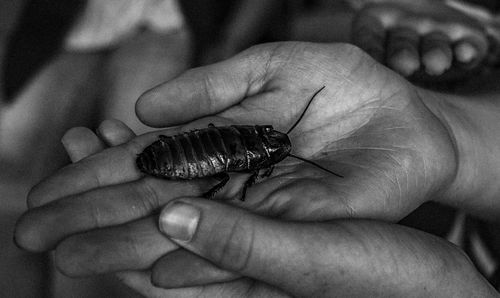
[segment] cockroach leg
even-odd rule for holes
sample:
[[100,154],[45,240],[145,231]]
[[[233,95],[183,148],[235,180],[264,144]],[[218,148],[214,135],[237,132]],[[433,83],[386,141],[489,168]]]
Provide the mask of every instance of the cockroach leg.
[[272,167],[267,168],[262,175],[261,174],[259,178],[264,178],[269,177],[272,173],[274,169],[274,166],[270,166]]
[[230,177],[228,173],[223,172],[213,176],[213,178],[214,178],[220,181],[220,182],[211,188],[210,190],[203,194],[203,197],[210,199],[212,199],[218,191],[220,191],[227,183],[230,179]]
[[244,201],[246,196],[247,188],[253,185],[256,181],[258,177],[259,171],[257,170],[258,171],[254,171],[251,175],[246,181],[243,186],[242,190],[242,194],[240,198],[241,201]]

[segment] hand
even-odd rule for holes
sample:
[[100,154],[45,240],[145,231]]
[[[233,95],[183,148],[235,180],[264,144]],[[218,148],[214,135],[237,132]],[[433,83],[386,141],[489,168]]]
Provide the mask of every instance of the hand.
[[368,4],[358,12],[353,25],[353,42],[365,50],[378,60],[382,62],[401,74],[408,77],[418,73],[419,69],[423,70],[416,78],[437,80],[435,79],[449,80],[461,78],[475,73],[477,69],[487,63],[489,52],[492,46],[488,33],[487,24],[449,6],[442,1],[421,0],[417,1],[383,1]]
[[[151,273],[132,271],[118,273],[119,278],[129,286],[147,297],[234,296],[249,297],[274,296],[317,296],[346,295],[358,297],[380,295],[404,296],[410,292],[415,296],[431,293],[442,296],[467,293],[485,297],[489,295],[493,296],[494,291],[480,276],[460,250],[447,242],[421,232],[398,226],[366,221],[339,221],[327,224],[302,224],[262,218],[236,208],[225,206],[202,199],[185,198],[169,204],[162,213],[159,228],[173,237],[176,242],[194,252],[201,252],[203,258],[182,249],[168,254],[155,263]],[[68,131],[63,140],[68,153],[74,162],[98,152],[104,148],[103,144],[114,146],[125,143],[135,135],[119,121],[105,121],[98,129],[100,139],[87,129],[78,128]],[[178,213],[183,210],[193,211],[179,213],[196,217],[179,220]],[[467,279],[464,290],[454,281]],[[186,229],[182,224],[194,222],[199,226]],[[247,278],[238,278],[236,273],[251,276],[257,276],[255,280]],[[248,260],[245,267],[237,268],[242,260]],[[198,285],[214,281],[226,281],[218,284]],[[401,273],[411,271],[411,278]],[[440,279],[436,280],[433,272],[439,273]],[[296,255],[297,250],[307,252]],[[302,266],[303,262],[314,266]],[[182,233],[191,231],[191,236]],[[218,267],[205,260],[213,261]],[[353,259],[353,252],[357,252]]]
[[[151,274],[139,271],[118,272],[118,277],[129,286],[147,297],[168,297],[217,296],[226,297],[299,296],[327,297],[340,295],[361,297],[422,295],[452,296],[456,294],[485,297],[495,295],[494,289],[489,286],[459,249],[447,242],[430,235],[403,227],[367,221],[340,221],[320,224],[283,222],[268,218],[259,217],[239,209],[203,199],[185,198],[170,203],[164,209],[160,218],[160,229],[180,244],[203,258],[182,249],[171,252],[155,263]],[[125,143],[134,137],[134,133],[119,121],[104,121],[98,129],[98,137],[87,129],[77,128],[69,131],[62,140],[73,163],[103,150],[105,146],[116,146]],[[212,279],[226,282],[197,286]],[[456,280],[467,280],[467,283],[457,283]],[[250,277],[238,278],[239,274]]]

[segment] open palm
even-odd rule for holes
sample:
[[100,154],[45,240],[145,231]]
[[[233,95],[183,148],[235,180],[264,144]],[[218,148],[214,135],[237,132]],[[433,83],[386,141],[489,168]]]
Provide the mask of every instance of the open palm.
[[[315,45],[286,43],[266,46],[267,51],[257,48],[228,61],[208,68],[190,72],[147,93],[138,103],[138,113],[147,123],[157,126],[176,124],[196,119],[183,128],[202,127],[207,123],[270,124],[280,131],[287,131],[298,118],[314,92],[324,85],[325,89],[318,94],[298,125],[290,134],[293,154],[307,158],[345,177],[340,178],[308,164],[289,158],[277,165],[273,175],[250,188],[245,202],[232,202],[262,213],[291,219],[320,220],[341,217],[364,217],[397,220],[413,210],[425,199],[434,196],[445,179],[449,179],[452,172],[453,156],[450,138],[443,126],[430,112],[419,97],[421,91],[409,85],[396,74],[382,67],[356,48],[348,45]],[[231,73],[231,64],[245,60],[254,65],[244,75]],[[229,187],[226,196],[236,196],[235,192]],[[335,68],[321,67],[335,64]]]

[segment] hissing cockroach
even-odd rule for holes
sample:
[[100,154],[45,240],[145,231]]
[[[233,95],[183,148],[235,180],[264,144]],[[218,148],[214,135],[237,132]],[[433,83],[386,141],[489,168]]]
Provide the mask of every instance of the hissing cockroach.
[[291,154],[291,143],[288,135],[300,121],[314,98],[324,87],[322,87],[313,95],[299,118],[286,134],[275,130],[269,125],[237,125],[217,127],[211,124],[207,128],[195,130],[171,136],[160,135],[158,140],[149,145],[138,157],[136,161],[138,167],[143,173],[166,179],[191,179],[212,176],[221,181],[203,196],[211,198],[230,180],[228,172],[247,172],[252,174],[243,186],[241,199],[244,200],[247,188],[255,183],[260,170],[265,169],[261,177],[270,176],[275,164],[290,156],[312,164],[336,176],[341,176],[312,162]]

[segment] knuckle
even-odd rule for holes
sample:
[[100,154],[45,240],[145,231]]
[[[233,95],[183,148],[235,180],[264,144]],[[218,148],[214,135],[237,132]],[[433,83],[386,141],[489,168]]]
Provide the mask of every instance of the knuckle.
[[135,183],[134,191],[136,192],[136,196],[141,205],[140,206],[144,214],[148,214],[152,211],[159,207],[160,207],[160,199],[159,194],[152,180],[152,179],[145,178],[141,179]]
[[[232,224],[223,237],[219,245],[220,249],[215,251],[214,252],[214,261],[218,264],[220,264],[230,270],[237,272],[245,272],[251,262],[252,254],[254,247],[255,230],[252,224],[245,224],[246,220],[240,217]],[[219,232],[214,230],[216,236]],[[217,241],[218,236],[213,238]]]

